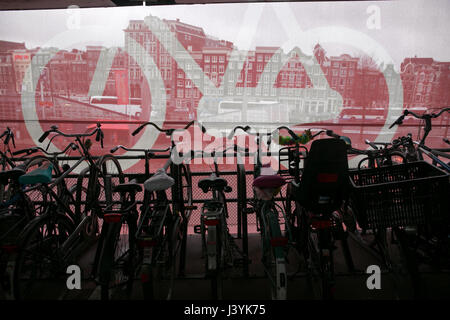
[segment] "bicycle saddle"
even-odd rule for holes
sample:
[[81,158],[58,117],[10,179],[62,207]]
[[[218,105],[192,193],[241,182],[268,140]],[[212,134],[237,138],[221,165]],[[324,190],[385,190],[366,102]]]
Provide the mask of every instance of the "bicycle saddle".
[[167,189],[173,186],[175,182],[173,178],[167,175],[167,174],[164,169],[160,168],[155,173],[155,174],[144,182],[144,186],[145,190],[152,192],[153,191],[162,191]]
[[255,187],[262,189],[269,188],[278,188],[284,185],[286,182],[284,178],[276,174],[276,172],[269,166],[271,165],[266,165],[261,168],[261,172],[259,177],[255,178],[252,185]]
[[253,187],[257,187],[262,189],[267,188],[278,188],[282,186],[286,183],[285,179],[278,175],[262,175],[253,180]]
[[207,193],[209,189],[219,190],[223,190],[228,185],[227,180],[221,177],[217,177],[216,173],[212,173],[210,177],[203,179],[201,179],[198,183],[198,187],[201,188],[204,193]]
[[135,179],[134,179],[130,181],[129,182],[120,184],[114,187],[113,191],[116,192],[130,192],[130,193],[134,192],[138,192],[142,191],[142,186],[139,184],[137,184]]
[[20,166],[18,166],[11,169],[5,171],[1,171],[0,174],[0,184],[8,184],[9,179],[13,179],[14,180],[25,174],[27,172]]
[[20,176],[19,179],[19,183],[23,185],[32,185],[40,183],[46,184],[51,182],[53,165],[49,163],[48,163],[26,174]]

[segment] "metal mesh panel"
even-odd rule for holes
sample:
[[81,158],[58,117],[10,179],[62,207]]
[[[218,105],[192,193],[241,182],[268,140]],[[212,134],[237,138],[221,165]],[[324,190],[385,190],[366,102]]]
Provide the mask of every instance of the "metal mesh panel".
[[[189,224],[189,229],[192,233],[194,226],[200,224],[200,213],[203,202],[211,198],[211,192],[205,194],[198,186],[198,183],[201,179],[206,178],[213,172],[213,166],[205,164],[196,164],[190,166],[192,178],[192,191],[193,203],[198,208],[192,212]],[[226,194],[228,205],[228,212],[229,216],[227,221],[231,232],[236,234],[239,225],[238,218],[238,183],[237,168],[235,164],[229,164],[218,167],[221,171],[221,176],[227,180],[228,184],[233,190]],[[67,188],[75,190],[75,185],[82,180],[83,188],[82,201],[86,200],[85,192],[87,191],[88,183],[88,176],[86,175],[83,179],[79,180],[77,174],[72,174],[67,177],[65,181]],[[124,173],[125,179],[125,183],[137,177],[139,182],[143,182],[146,179],[140,167]],[[246,188],[247,200],[252,199],[253,195],[252,183],[253,181],[253,174],[247,172],[246,177]],[[256,216],[254,213],[247,216],[248,229],[249,233],[256,232]],[[136,200],[142,203],[144,199],[144,192],[139,192],[136,196]],[[38,192],[34,192],[32,200],[36,201],[43,200],[37,198],[42,197]],[[281,192],[277,197],[285,197],[286,187],[283,187]],[[113,176],[111,179],[112,185],[118,184],[118,178]],[[121,197],[117,194],[113,194],[113,201],[119,201]],[[169,200],[171,200],[171,189],[166,191]],[[159,163],[154,163],[151,168],[152,173]],[[105,195],[103,192],[100,197],[100,201],[105,201]],[[278,201],[279,206],[283,206],[282,202]],[[81,211],[83,211],[84,205],[82,202]]]

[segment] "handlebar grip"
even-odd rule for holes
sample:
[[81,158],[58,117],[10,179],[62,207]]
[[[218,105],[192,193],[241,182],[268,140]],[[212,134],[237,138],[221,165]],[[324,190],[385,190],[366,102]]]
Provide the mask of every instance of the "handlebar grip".
[[228,140],[231,140],[233,138],[235,131],[236,130],[232,130],[228,136],[227,137]]
[[326,130],[326,134],[329,136],[334,138],[339,139],[341,138],[341,136],[333,132],[333,130]]
[[132,132],[132,136],[135,136],[136,135],[143,129],[144,125],[139,126],[137,129],[134,129],[136,130]]
[[389,129],[392,129],[397,123],[397,121],[396,121],[390,125]]
[[378,147],[372,142],[367,139],[365,139],[365,143],[373,148],[373,149],[378,150]]
[[46,139],[50,132],[51,131],[45,131],[41,137],[40,137],[38,141],[41,143]]
[[100,130],[100,141],[101,147],[103,150],[104,146],[104,142],[103,144],[104,136],[103,131]]
[[35,148],[31,148],[27,149],[23,149],[15,152],[12,154],[15,156],[25,153],[30,154],[37,152],[37,149]]
[[110,153],[113,153],[117,151],[120,147],[121,146],[117,146],[113,148],[110,150]]
[[95,140],[98,142],[99,140],[100,142],[101,137],[101,133],[99,129],[96,134]]

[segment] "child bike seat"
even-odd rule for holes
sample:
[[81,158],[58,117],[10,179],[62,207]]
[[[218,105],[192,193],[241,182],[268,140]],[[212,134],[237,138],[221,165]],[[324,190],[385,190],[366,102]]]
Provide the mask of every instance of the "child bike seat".
[[297,199],[302,206],[316,214],[329,214],[338,209],[341,205],[343,201],[347,199],[349,188],[347,147],[346,143],[343,140],[337,139],[320,139],[313,142],[306,160],[304,169],[299,187],[297,190]]
[[173,186],[175,182],[173,178],[167,175],[167,174],[164,169],[160,168],[155,173],[152,177],[148,179],[144,182],[144,186],[145,190],[152,192],[153,191],[162,191],[167,189]]
[[23,185],[32,185],[40,183],[45,184],[50,183],[52,179],[52,173],[53,165],[49,163],[47,163],[42,166],[26,174],[20,176],[19,179],[19,183]]

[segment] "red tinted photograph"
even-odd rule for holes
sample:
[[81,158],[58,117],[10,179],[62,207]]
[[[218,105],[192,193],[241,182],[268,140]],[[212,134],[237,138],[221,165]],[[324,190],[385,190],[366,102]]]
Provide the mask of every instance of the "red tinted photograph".
[[450,298],[450,136],[450,62],[449,1],[210,1],[51,1],[0,1],[0,300],[169,300],[180,303],[174,315],[219,317],[268,316],[278,307],[272,300],[305,301],[360,300],[430,300]]

